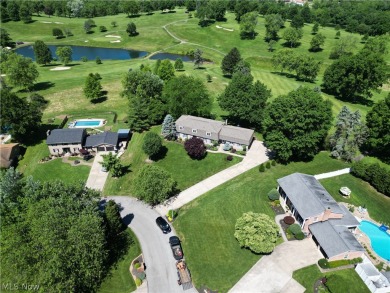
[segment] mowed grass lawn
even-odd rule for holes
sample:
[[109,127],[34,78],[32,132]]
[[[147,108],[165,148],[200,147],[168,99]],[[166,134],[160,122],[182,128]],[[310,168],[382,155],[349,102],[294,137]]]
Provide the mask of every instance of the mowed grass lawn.
[[306,288],[305,292],[309,293],[313,292],[314,285],[317,280],[321,278],[326,276],[328,280],[327,285],[330,290],[322,291],[318,291],[321,292],[344,293],[353,293],[357,292],[362,293],[369,293],[370,291],[355,271],[354,269],[347,269],[325,273],[321,273],[317,266],[318,265],[312,265],[293,272],[293,278]]
[[186,260],[191,271],[194,282],[197,287],[204,285],[219,292],[227,292],[262,256],[251,253],[248,249],[241,249],[234,236],[234,229],[237,218],[241,217],[243,213],[250,211],[267,214],[273,218],[274,214],[269,204],[267,193],[277,186],[277,179],[295,172],[300,172],[312,175],[345,168],[348,164],[330,158],[328,152],[323,152],[315,157],[313,161],[306,163],[301,162],[275,166],[265,172],[261,173],[255,168],[214,189],[181,208],[177,219],[173,224],[183,243],[183,247]]
[[[385,223],[390,224],[390,198],[378,192],[368,183],[350,174],[346,174],[335,177],[320,180],[321,183],[336,200],[352,204],[356,206],[365,206],[367,209],[370,216],[375,220],[381,223]],[[344,186],[346,186],[350,188],[352,192],[350,198],[345,198],[339,193],[339,189]]]
[[[226,154],[214,154],[208,153],[204,159],[200,160],[192,160],[187,154],[182,143],[163,141],[164,155],[159,159],[152,163],[168,171],[177,182],[180,190],[185,189],[210,176],[241,161],[241,158],[233,157],[233,161],[226,161]],[[133,193],[132,188],[132,182],[137,172],[146,162],[147,156],[142,149],[143,139],[147,132],[142,133],[134,133],[129,143],[128,149],[121,158],[122,165],[129,166],[130,172],[119,178],[112,178],[110,175],[106,183],[103,193],[106,195],[128,195]],[[150,130],[159,134],[162,127],[156,126]]]
[[132,260],[141,254],[141,248],[139,243],[135,235],[131,230],[127,228],[126,233],[130,234],[131,237],[134,241],[127,252],[123,257],[117,264],[116,266],[112,268],[108,275],[103,281],[100,288],[98,289],[98,293],[125,293],[132,292],[136,290],[136,286],[132,277],[129,270],[130,265]]

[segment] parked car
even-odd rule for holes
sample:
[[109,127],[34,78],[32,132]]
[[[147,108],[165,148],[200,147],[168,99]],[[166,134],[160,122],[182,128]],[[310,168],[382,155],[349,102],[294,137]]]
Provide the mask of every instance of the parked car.
[[177,260],[181,260],[183,257],[183,253],[182,248],[180,243],[180,239],[176,236],[173,236],[169,238],[169,242],[173,253],[174,258]]
[[171,232],[171,228],[169,224],[168,224],[166,220],[161,217],[158,217],[156,220],[156,222],[157,224],[164,234],[166,234],[170,232]]

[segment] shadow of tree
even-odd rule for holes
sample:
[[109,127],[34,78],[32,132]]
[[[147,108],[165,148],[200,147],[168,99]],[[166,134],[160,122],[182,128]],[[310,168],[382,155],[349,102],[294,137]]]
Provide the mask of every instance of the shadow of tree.
[[155,155],[151,157],[152,160],[156,162],[165,158],[167,154],[168,150],[169,149],[165,146],[163,146],[159,149],[161,150]]

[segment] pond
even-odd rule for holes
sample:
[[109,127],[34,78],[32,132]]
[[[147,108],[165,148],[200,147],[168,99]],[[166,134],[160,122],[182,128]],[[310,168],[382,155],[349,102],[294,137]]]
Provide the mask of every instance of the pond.
[[[130,50],[111,48],[90,47],[78,46],[70,46],[72,49],[72,59],[75,61],[79,61],[82,57],[86,57],[90,60],[95,60],[97,56],[102,60],[124,60],[137,58],[144,57],[149,53],[145,51]],[[33,46],[27,46],[16,49],[16,53],[23,55],[23,56],[31,58],[35,61]],[[58,46],[54,45],[48,45],[53,57],[58,58],[55,54],[55,52]]]
[[[75,61],[79,61],[83,57],[87,57],[88,60],[95,60],[97,56],[102,60],[125,60],[139,58],[147,56],[149,52],[143,51],[131,50],[112,48],[91,47],[77,46],[70,46],[72,49],[72,59]],[[158,53],[149,58],[152,60],[164,59],[175,60],[180,57],[184,61],[192,61],[191,57],[183,55],[166,53]],[[16,53],[17,53],[26,57],[31,58],[35,61],[33,46],[30,45],[15,49]],[[55,52],[58,46],[56,45],[48,45],[53,57],[58,58],[55,54]]]

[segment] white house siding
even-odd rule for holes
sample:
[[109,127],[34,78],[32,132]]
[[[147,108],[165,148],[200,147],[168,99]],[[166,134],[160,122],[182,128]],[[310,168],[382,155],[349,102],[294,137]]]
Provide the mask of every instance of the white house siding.
[[[178,137],[182,139],[183,140],[187,140],[192,138],[194,136],[185,134],[181,133],[178,133]],[[206,144],[210,145],[212,144],[212,140],[210,139],[205,138],[201,137],[197,137],[199,138],[201,138],[204,142]],[[195,136],[196,137],[198,136]]]
[[[358,264],[355,269],[355,270],[359,276],[363,281],[370,291],[374,293],[386,293],[390,292],[390,287],[386,287],[378,288],[372,283],[380,278],[385,278],[383,275],[378,272],[378,275],[376,276],[368,276],[362,267],[362,265],[360,264]],[[364,264],[366,260],[364,260],[363,264]],[[363,258],[366,259],[366,257]]]
[[236,143],[228,141],[225,141],[228,143],[235,149],[239,151],[242,151],[243,149],[243,145]]
[[78,153],[81,148],[82,148],[81,144],[76,144],[78,145],[49,145],[49,150],[51,155],[61,155],[65,153],[64,150],[64,148],[68,148],[70,149],[70,153]]

